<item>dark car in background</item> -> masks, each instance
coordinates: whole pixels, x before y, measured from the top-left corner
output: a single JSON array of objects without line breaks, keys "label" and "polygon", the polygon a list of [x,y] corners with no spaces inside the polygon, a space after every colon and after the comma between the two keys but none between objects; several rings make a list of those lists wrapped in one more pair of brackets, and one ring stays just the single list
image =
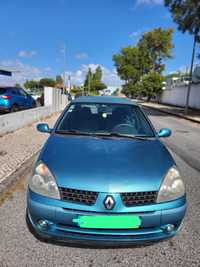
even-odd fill
[{"label": "dark car in background", "polygon": [[26,92],[21,88],[15,87],[0,87],[0,111],[7,112],[15,112],[19,110],[32,108],[36,107],[36,102],[33,97]]}]

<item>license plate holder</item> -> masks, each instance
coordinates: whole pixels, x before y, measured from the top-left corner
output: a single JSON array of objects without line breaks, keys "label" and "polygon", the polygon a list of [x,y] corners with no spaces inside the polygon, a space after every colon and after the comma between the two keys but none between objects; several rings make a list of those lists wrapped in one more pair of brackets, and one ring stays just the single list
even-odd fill
[{"label": "license plate holder", "polygon": [[95,216],[91,215],[79,215],[78,217],[73,219],[73,222],[77,224],[80,228],[84,228],[103,229],[138,229],[141,225],[142,222],[140,217],[135,215],[99,215]]}]

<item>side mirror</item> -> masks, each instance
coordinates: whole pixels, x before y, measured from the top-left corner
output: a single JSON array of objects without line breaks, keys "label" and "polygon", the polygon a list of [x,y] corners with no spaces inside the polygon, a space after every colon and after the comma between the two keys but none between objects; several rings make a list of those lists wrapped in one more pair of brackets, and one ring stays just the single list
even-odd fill
[{"label": "side mirror", "polygon": [[51,129],[49,128],[48,124],[42,123],[38,124],[37,125],[37,129],[39,132],[46,133],[51,133]]},{"label": "side mirror", "polygon": [[158,134],[158,137],[163,138],[170,137],[172,133],[172,131],[171,130],[167,128],[164,128],[160,130]]}]

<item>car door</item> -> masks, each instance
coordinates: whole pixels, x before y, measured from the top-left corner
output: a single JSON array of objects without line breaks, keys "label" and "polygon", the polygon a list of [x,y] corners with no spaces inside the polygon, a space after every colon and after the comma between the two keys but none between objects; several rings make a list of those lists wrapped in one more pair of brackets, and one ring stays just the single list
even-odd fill
[{"label": "car door", "polygon": [[31,106],[30,99],[27,93],[21,88],[19,88],[19,93],[20,95],[23,108],[29,108]]},{"label": "car door", "polygon": [[12,100],[13,104],[12,102],[13,105],[17,105],[19,109],[23,109],[24,107],[24,99],[19,90],[19,88],[12,88],[12,92],[11,90],[13,97],[13,102]]},{"label": "car door", "polygon": [[36,103],[34,99],[31,95],[26,92],[25,92],[27,96],[27,106],[28,108],[32,108],[35,107]]}]

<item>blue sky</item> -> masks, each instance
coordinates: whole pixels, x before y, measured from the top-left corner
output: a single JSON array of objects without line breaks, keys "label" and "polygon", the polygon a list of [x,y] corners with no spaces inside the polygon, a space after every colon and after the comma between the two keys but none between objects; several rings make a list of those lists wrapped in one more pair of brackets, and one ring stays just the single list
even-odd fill
[{"label": "blue sky", "polygon": [[[163,5],[162,0],[50,0],[2,0],[0,10],[1,10],[0,23],[0,66],[7,66],[19,70],[12,79],[0,78],[0,83],[13,81],[17,81],[21,82],[27,79],[33,78],[38,79],[43,76],[54,76],[62,72],[64,67],[62,47],[65,43],[67,50],[67,71],[71,74],[73,82],[79,84],[83,82],[84,77],[89,65],[94,69],[98,63],[102,66],[104,73],[104,81],[110,86],[118,86],[120,82],[113,65],[112,57],[113,53],[117,53],[122,47],[137,43],[138,39],[144,31],[148,31],[156,27],[176,27],[171,18],[167,10]],[[175,48],[173,52],[174,58],[166,62],[166,71],[170,72],[184,67],[190,63],[190,57],[192,44],[192,40],[191,36],[176,31],[174,35],[174,40]]]}]

